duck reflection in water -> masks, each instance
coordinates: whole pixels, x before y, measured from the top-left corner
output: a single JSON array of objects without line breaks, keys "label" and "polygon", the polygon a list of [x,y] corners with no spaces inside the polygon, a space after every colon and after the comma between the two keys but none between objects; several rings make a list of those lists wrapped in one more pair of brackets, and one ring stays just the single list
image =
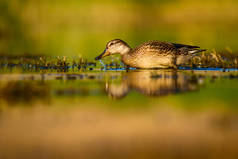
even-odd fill
[{"label": "duck reflection in water", "polygon": [[169,72],[161,71],[135,71],[131,72],[128,72],[124,74],[122,80],[120,84],[112,83],[106,83],[106,91],[109,96],[110,97],[114,99],[120,99],[124,97],[132,90],[134,90],[142,94],[149,96],[165,96],[171,94],[184,93],[182,92],[194,91],[198,89],[198,84],[200,83],[197,76],[176,71],[167,71]]}]

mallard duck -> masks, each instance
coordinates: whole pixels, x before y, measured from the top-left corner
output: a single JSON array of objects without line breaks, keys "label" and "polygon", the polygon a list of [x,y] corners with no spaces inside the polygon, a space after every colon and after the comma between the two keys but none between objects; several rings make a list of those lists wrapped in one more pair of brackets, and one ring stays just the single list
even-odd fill
[{"label": "mallard duck", "polygon": [[198,49],[201,47],[195,46],[172,43],[168,42],[152,41],[144,43],[138,46],[134,49],[131,48],[127,43],[120,39],[116,39],[109,41],[106,46],[106,48],[103,52],[103,53],[96,57],[95,60],[98,60],[103,58],[104,57],[115,54],[120,54],[122,58],[121,59],[124,64],[130,67],[146,69],[155,68],[176,68],[180,65],[185,63],[192,57],[197,53],[204,51],[206,51],[202,49]]}]

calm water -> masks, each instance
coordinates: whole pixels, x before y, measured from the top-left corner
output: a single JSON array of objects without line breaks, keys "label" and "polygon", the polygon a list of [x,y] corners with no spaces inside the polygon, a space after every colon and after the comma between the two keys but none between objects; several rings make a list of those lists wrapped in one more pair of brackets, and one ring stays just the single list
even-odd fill
[{"label": "calm water", "polygon": [[237,150],[238,142],[238,113],[237,109],[238,95],[238,72],[234,71],[225,72],[221,71],[183,70],[176,71],[172,70],[132,70],[128,71],[98,71],[67,73],[14,73],[0,75],[0,158],[160,158],[220,158],[236,158],[238,154]]},{"label": "calm water", "polygon": [[[232,0],[192,0],[122,0],[118,1],[100,0],[72,0],[68,1],[26,0],[0,0],[1,13],[0,18],[0,159],[74,159],[147,159],[151,158],[174,159],[216,159],[220,158],[229,159],[238,159],[238,152],[238,47],[237,43],[238,31],[238,0]],[[134,48],[147,41],[155,40],[199,46],[207,51],[198,55],[178,70],[126,70],[118,55],[104,58],[102,65],[94,60],[105,48],[107,42],[116,38],[122,39]]]}]

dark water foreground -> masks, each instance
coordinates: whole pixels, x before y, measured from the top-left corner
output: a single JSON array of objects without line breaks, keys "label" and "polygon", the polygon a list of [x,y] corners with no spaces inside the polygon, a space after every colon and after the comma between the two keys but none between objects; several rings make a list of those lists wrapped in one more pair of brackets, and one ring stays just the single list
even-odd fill
[{"label": "dark water foreground", "polygon": [[230,71],[168,70],[131,70],[129,71],[98,71],[66,73],[51,73],[47,72],[35,73],[8,73],[0,74],[0,158],[97,158],[215,158],[238,158],[238,134],[238,71]]}]

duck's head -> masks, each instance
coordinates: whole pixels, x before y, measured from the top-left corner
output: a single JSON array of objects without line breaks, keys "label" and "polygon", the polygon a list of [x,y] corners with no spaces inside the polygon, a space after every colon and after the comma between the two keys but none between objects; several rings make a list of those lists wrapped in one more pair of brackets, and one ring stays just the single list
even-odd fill
[{"label": "duck's head", "polygon": [[101,54],[95,58],[95,60],[99,60],[103,58],[104,57],[111,55],[116,54],[118,53],[122,55],[125,54],[129,53],[131,49],[129,45],[125,42],[119,39],[116,39],[109,41],[107,44],[105,49],[102,54]]}]

